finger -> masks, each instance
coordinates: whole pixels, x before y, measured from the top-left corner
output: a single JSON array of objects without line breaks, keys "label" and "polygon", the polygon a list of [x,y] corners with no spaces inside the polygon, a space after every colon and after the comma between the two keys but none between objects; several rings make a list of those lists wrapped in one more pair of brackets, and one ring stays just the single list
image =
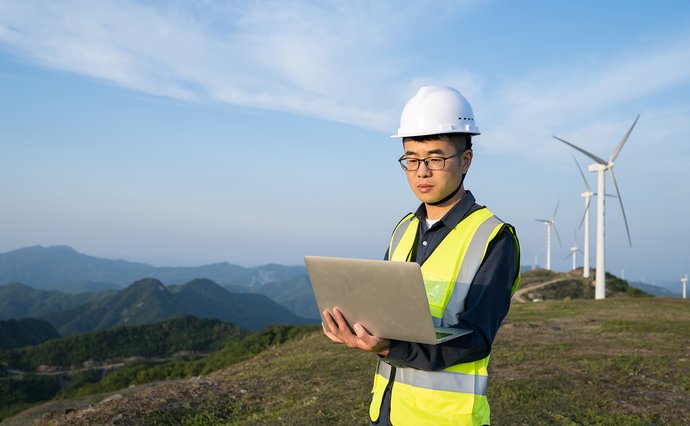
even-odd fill
[{"label": "finger", "polygon": [[324,323],[322,323],[322,329],[324,333],[329,339],[335,343],[342,343],[344,342],[340,339],[333,333],[325,327]]},{"label": "finger", "polygon": [[334,308],[333,312],[335,320],[338,325],[339,330],[343,331],[348,331],[349,333],[354,334],[353,330],[352,329],[342,313],[338,308]]},{"label": "finger", "polygon": [[338,327],[338,326],[335,321],[331,314],[326,310],[322,311],[322,316],[325,322],[328,326],[328,329],[332,332],[333,332],[337,331]]}]

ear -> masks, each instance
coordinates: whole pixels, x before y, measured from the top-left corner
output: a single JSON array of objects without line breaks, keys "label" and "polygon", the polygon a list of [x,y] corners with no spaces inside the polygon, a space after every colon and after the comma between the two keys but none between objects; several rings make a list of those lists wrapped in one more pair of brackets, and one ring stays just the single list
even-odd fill
[{"label": "ear", "polygon": [[473,151],[471,150],[466,150],[462,153],[461,158],[461,162],[462,174],[466,174],[469,169],[470,166],[473,158]]}]

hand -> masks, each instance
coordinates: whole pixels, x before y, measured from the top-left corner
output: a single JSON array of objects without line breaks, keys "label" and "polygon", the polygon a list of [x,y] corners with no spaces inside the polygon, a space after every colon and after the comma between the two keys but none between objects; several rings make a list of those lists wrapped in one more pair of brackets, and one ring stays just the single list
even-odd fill
[{"label": "hand", "polygon": [[346,346],[368,352],[372,352],[384,356],[388,356],[390,339],[381,338],[371,335],[361,324],[357,323],[351,328],[341,311],[337,308],[333,308],[333,316],[325,309],[322,313],[323,318],[328,327],[327,329],[322,322],[322,327],[325,335],[333,342],[345,344]]}]

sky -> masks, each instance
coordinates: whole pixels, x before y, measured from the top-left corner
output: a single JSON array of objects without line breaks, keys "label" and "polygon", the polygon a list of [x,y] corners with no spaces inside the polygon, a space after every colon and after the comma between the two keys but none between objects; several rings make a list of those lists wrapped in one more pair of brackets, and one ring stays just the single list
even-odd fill
[{"label": "sky", "polygon": [[[582,248],[583,181],[572,158],[581,164],[591,187],[596,187],[596,176],[585,169],[593,161],[552,137],[559,136],[607,160],[640,113],[640,118],[614,165],[632,241],[629,246],[618,199],[606,198],[606,270],[627,279],[656,284],[678,282],[690,265],[690,143],[690,1],[592,1],[567,2],[478,0],[421,2],[369,1],[69,1],[0,1],[0,253],[34,245],[68,245],[85,254],[168,266],[197,265],[224,261],[245,266],[273,263],[300,265],[305,254],[378,259],[383,256],[394,224],[418,205],[396,160],[402,153],[400,141],[393,138],[404,103],[424,84],[445,84],[459,89],[472,104],[481,134],[474,139],[475,158],[464,184],[480,202],[518,229],[523,265],[546,264],[546,227],[534,218],[550,218],[559,202],[555,221],[562,246],[553,238],[552,269],[563,271],[570,269],[569,253],[574,241]],[[595,222],[591,221],[591,261],[594,266]],[[605,192],[616,194],[609,175]]]}]

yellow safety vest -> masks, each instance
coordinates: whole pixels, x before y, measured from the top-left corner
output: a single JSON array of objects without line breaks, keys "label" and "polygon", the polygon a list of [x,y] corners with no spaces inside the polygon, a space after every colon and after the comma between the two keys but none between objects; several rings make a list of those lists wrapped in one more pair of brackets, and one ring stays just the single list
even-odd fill
[{"label": "yellow safety vest", "polygon": [[[489,360],[488,356],[478,361],[457,364],[440,371],[425,371],[412,368],[392,367],[384,361],[378,361],[372,392],[373,396],[370,408],[370,417],[375,423],[379,418],[383,396],[393,373],[390,407],[390,420],[392,425],[489,425],[490,413],[486,395],[488,383],[487,367]],[[511,232],[519,254],[519,247],[513,227],[504,223],[485,208],[480,208],[461,221],[443,240],[421,267],[432,317],[436,326],[452,326],[458,323],[458,314],[464,311],[464,303],[472,281],[484,258],[489,244],[504,226]],[[411,256],[419,225],[418,219],[410,212],[396,227],[391,238],[389,249],[389,261],[411,261]],[[519,285],[520,276],[518,272],[512,288],[513,294]]]}]

